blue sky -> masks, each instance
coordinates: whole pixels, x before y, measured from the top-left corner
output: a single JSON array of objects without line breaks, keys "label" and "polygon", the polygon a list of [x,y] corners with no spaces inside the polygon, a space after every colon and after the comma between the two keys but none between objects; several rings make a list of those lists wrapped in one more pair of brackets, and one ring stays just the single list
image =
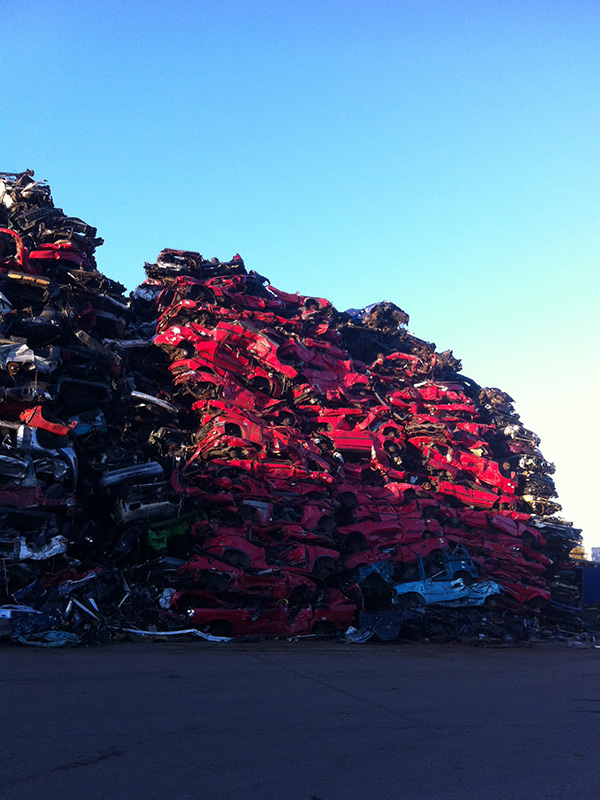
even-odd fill
[{"label": "blue sky", "polygon": [[225,259],[239,251],[248,265],[284,289],[327,296],[341,309],[389,298],[410,313],[412,331],[462,358],[464,372],[482,384],[502,387],[513,396],[524,423],[542,436],[542,452],[557,464],[556,480],[565,516],[584,529],[587,546],[600,545],[596,503],[600,438],[596,422],[600,384],[598,376],[600,211],[600,7],[587,1],[335,0],[160,0],[143,2],[3,0],[1,21],[5,75],[0,171],[30,169],[50,181],[57,205],[97,226],[106,243],[98,252],[99,268],[132,288],[143,279],[142,266],[164,247],[188,248]]}]

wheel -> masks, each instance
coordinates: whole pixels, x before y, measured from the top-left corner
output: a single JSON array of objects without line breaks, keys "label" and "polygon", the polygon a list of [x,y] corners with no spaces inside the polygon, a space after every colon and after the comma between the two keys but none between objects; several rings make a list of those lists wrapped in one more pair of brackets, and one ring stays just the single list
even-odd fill
[{"label": "wheel", "polygon": [[299,586],[293,590],[289,598],[289,602],[290,606],[304,606],[310,604],[314,594],[308,586]]},{"label": "wheel", "polygon": [[388,438],[398,438],[399,432],[397,428],[390,426],[386,426],[382,431],[383,435]]},{"label": "wheel", "polygon": [[233,566],[244,568],[249,568],[251,563],[250,558],[247,554],[239,550],[229,549],[223,553],[222,558],[227,563]]},{"label": "wheel", "polygon": [[332,622],[321,621],[314,624],[311,631],[315,635],[324,637],[331,636],[336,634],[336,629]]},{"label": "wheel", "polygon": [[248,381],[248,386],[255,391],[259,391],[271,395],[273,394],[273,387],[270,381],[266,378],[262,376],[255,376]]},{"label": "wheel", "polygon": [[440,550],[433,551],[423,559],[426,576],[429,578],[437,575],[444,570],[444,566],[443,555]]},{"label": "wheel", "polygon": [[412,592],[397,596],[397,605],[407,609],[414,609],[422,607],[426,605],[425,599],[419,594],[415,592]]},{"label": "wheel", "polygon": [[194,596],[182,597],[177,604],[177,611],[182,614],[186,614],[190,611],[192,611],[198,607],[199,602]]},{"label": "wheel", "polygon": [[393,457],[397,456],[401,452],[401,448],[399,444],[395,441],[390,439],[390,440],[385,441],[384,445],[384,449],[389,456]]},{"label": "wheel", "polygon": [[337,498],[341,506],[341,510],[345,512],[354,510],[358,504],[357,498],[355,494],[349,491],[346,491],[339,494]]},{"label": "wheel", "polygon": [[346,536],[343,543],[344,552],[350,554],[360,552],[367,549],[368,544],[365,536],[361,533],[357,531],[353,531]]},{"label": "wheel", "polygon": [[336,527],[334,518],[330,516],[323,516],[318,520],[316,527],[316,532],[326,536],[331,537],[334,532]]},{"label": "wheel", "polygon": [[325,436],[319,436],[318,438],[317,445],[323,455],[331,454],[334,450],[332,440]]},{"label": "wheel", "polygon": [[222,573],[207,571],[203,571],[199,577],[198,584],[202,590],[214,594],[219,594],[223,592],[226,592],[229,586],[229,581]]},{"label": "wheel", "polygon": [[539,543],[535,536],[528,531],[525,531],[522,536],[523,543],[533,548],[534,549],[538,549]]},{"label": "wheel", "polygon": [[221,620],[217,620],[207,624],[203,628],[203,632],[213,636],[232,637],[234,635],[231,623]]},{"label": "wheel", "polygon": [[461,578],[466,586],[469,586],[475,583],[475,579],[470,573],[465,570],[461,570],[454,574],[454,579]]},{"label": "wheel", "polygon": [[313,575],[324,580],[326,579],[335,572],[335,564],[332,558],[328,557],[323,557],[316,559],[311,570]]},{"label": "wheel", "polygon": [[209,304],[215,304],[215,294],[207,287],[195,284],[188,287],[186,294],[187,299],[198,302],[205,302]]}]

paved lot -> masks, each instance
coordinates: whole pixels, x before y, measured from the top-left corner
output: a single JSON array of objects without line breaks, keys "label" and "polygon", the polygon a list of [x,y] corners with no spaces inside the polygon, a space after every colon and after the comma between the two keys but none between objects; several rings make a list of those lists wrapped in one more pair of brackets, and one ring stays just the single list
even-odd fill
[{"label": "paved lot", "polygon": [[206,800],[396,800],[596,798],[600,795],[600,650],[570,648],[561,643],[522,649],[482,649],[469,647],[414,645],[359,646],[312,642],[219,645],[170,643],[136,644],[58,651],[0,648],[0,796],[5,800],[40,798],[47,800]]}]

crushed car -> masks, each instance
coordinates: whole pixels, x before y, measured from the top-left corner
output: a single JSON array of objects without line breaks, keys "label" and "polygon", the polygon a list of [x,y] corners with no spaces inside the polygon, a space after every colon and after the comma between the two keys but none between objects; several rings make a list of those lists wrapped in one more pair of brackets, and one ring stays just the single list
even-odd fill
[{"label": "crushed car", "polygon": [[553,479],[554,465],[542,457],[539,437],[522,423],[512,398],[500,389],[480,386],[462,373],[460,359],[411,333],[408,314],[390,300],[342,312],[324,298],[287,292],[247,266],[239,253],[225,261],[188,250],[163,249],[132,292],[99,271],[95,253],[102,242],[93,226],[55,206],[49,184],[27,171],[0,174],[0,551],[3,563],[0,602],[3,641],[40,646],[119,640],[135,635],[195,630],[201,637],[341,635],[351,627],[388,641],[397,636],[436,640],[571,635],[583,622],[571,553],[581,544],[581,532],[561,517]]}]

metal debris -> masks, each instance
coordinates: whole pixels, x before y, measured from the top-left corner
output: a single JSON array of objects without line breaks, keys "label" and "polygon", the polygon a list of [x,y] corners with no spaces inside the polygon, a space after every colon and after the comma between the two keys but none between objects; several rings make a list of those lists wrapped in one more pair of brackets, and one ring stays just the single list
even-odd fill
[{"label": "metal debris", "polygon": [[481,387],[461,373],[459,360],[408,331],[409,316],[390,301],[340,313],[326,299],[283,292],[246,267],[238,254],[225,263],[194,252],[165,249],[146,269],[146,280],[127,297],[124,286],[97,271],[94,253],[101,242],[95,228],[55,207],[48,184],[29,172],[0,175],[0,635],[4,641],[51,645],[187,634],[217,642],[240,636],[340,635],[351,641],[410,639],[507,642],[578,635],[597,620],[581,606],[580,576],[569,552],[581,543],[580,531],[559,517],[551,465],[541,456],[538,437],[523,425],[510,397],[499,389]]}]

